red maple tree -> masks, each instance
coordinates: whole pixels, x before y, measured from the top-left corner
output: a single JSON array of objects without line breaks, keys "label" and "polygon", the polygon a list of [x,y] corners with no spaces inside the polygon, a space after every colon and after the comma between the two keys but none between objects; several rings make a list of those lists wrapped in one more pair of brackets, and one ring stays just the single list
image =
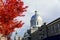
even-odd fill
[{"label": "red maple tree", "polygon": [[19,16],[22,17],[20,16],[24,16],[23,12],[26,11],[27,6],[24,7],[24,2],[20,0],[5,0],[3,3],[3,0],[0,0],[0,33],[4,35],[2,36],[7,36],[11,33],[15,31],[14,30],[15,28],[19,28],[22,27],[22,26],[24,23],[23,24],[21,20],[20,22],[18,21],[13,19]]}]

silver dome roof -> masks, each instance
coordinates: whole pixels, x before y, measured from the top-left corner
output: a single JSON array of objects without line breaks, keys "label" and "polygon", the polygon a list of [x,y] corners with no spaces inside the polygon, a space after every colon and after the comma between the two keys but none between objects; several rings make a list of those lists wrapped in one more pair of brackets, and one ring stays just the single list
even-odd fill
[{"label": "silver dome roof", "polygon": [[43,21],[39,14],[38,15],[36,10],[35,13],[31,18],[30,23],[31,21],[31,26],[33,26],[40,27],[43,23]]},{"label": "silver dome roof", "polygon": [[36,19],[40,16],[37,12],[36,10],[35,13],[31,18],[31,20],[35,20]]}]

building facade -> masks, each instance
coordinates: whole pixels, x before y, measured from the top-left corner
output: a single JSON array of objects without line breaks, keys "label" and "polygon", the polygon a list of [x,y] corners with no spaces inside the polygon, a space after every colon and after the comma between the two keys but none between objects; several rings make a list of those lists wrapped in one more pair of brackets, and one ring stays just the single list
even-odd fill
[{"label": "building facade", "polygon": [[43,23],[42,19],[37,13],[37,11],[35,11],[35,15],[32,16],[30,21],[30,25],[31,25],[29,30],[27,31],[28,35],[27,35],[23,38],[27,38],[23,40],[30,40],[28,39],[33,40],[60,40],[60,18],[58,18],[55,20],[47,24],[48,23]]},{"label": "building facade", "polygon": [[16,31],[15,35],[14,40],[22,40],[22,37],[20,35],[19,37]]},{"label": "building facade", "polygon": [[30,25],[31,28],[30,29],[31,34],[30,32],[31,36],[31,40],[39,40],[39,33],[38,28],[41,27],[42,23],[43,25],[43,21],[39,14],[38,15],[37,11],[35,11],[35,15],[32,16],[30,22],[31,27]]},{"label": "building facade", "polygon": [[31,18],[30,23],[30,28],[27,32],[29,35],[29,37],[27,37],[28,35],[24,37],[27,38],[23,40],[28,40],[26,39],[31,40],[37,40],[38,39],[39,40],[39,32],[38,34],[39,31],[38,30],[41,26],[43,23],[43,21],[39,14],[37,12],[36,10],[35,13]]},{"label": "building facade", "polygon": [[47,25],[47,36],[46,40],[60,40],[60,16],[59,18],[53,21],[48,24]]}]

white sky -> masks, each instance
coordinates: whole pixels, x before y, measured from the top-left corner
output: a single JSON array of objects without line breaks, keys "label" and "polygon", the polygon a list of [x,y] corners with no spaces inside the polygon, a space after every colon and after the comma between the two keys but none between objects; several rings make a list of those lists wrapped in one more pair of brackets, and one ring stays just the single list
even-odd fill
[{"label": "white sky", "polygon": [[[39,13],[42,18],[44,23],[45,22],[49,22],[48,23],[58,18],[59,16],[60,18],[60,0],[23,0],[25,4],[25,5],[29,6],[27,10],[27,12],[25,12],[25,15],[27,16],[23,17],[17,19],[19,20],[23,20],[24,23],[25,21],[25,23],[22,28],[17,30],[18,31],[18,35],[23,35],[26,30],[30,27],[30,23],[29,23],[32,16],[33,14],[34,16],[34,11],[37,10],[38,11],[38,15]],[[14,36],[14,33],[13,34]],[[12,35],[12,37],[13,37],[13,36]]]}]

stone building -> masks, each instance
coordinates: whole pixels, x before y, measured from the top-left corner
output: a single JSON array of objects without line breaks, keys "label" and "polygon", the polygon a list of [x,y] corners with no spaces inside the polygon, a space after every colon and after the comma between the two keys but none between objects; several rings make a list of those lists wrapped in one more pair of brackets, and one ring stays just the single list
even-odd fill
[{"label": "stone building", "polygon": [[16,31],[15,35],[14,40],[22,40],[22,37],[20,35],[19,37]]},{"label": "stone building", "polygon": [[7,40],[7,37],[1,37],[1,40]]},{"label": "stone building", "polygon": [[[35,11],[35,15],[32,16],[30,22],[31,23],[30,26],[31,24],[30,28],[31,26],[30,30],[31,34],[30,32],[31,36],[31,40],[38,40],[39,38],[38,28],[41,27],[41,26],[43,23],[42,19],[38,13],[36,12],[38,11]],[[35,36],[36,35],[38,36]],[[34,37],[33,38],[33,36],[34,36]]]},{"label": "stone building", "polygon": [[59,18],[53,21],[48,24],[47,25],[47,36],[46,40],[60,40],[60,16]]},{"label": "stone building", "polygon": [[2,33],[1,35],[0,33],[0,40],[7,40],[7,37],[3,37]]},{"label": "stone building", "polygon": [[[35,13],[31,18],[30,23],[30,29],[26,32],[29,34],[29,38],[28,35],[23,38],[27,38],[23,40],[28,40],[26,39],[31,40],[35,40],[39,39],[39,33],[38,32],[39,26],[40,28],[43,23],[43,21],[39,14],[37,12],[36,10]],[[36,37],[36,35],[37,35],[37,36]],[[33,36],[34,36],[34,37],[33,38]]]},{"label": "stone building", "polygon": [[14,40],[19,40],[20,37],[17,35],[17,31],[15,34]]},{"label": "stone building", "polygon": [[39,37],[38,35],[39,40],[42,40],[46,38],[47,36],[47,24],[45,23],[40,27],[39,27],[38,31],[39,35]]},{"label": "stone building", "polygon": [[29,33],[25,35],[27,36],[23,37],[27,39],[23,39],[25,40],[60,40],[60,18],[58,18],[55,20],[47,24],[48,23],[43,23],[42,19],[37,13],[37,11],[35,11],[35,15],[32,16],[30,22],[31,25],[30,28],[26,33]]},{"label": "stone building", "polygon": [[37,12],[36,10],[35,13],[31,18],[30,23],[30,28],[31,26],[30,30],[31,28],[31,33],[36,32],[34,31],[38,30],[38,27],[42,27],[41,26],[43,22],[42,19],[38,13]]},{"label": "stone building", "polygon": [[24,40],[31,40],[30,30],[26,30],[28,31],[25,33],[23,38],[21,39]]}]

